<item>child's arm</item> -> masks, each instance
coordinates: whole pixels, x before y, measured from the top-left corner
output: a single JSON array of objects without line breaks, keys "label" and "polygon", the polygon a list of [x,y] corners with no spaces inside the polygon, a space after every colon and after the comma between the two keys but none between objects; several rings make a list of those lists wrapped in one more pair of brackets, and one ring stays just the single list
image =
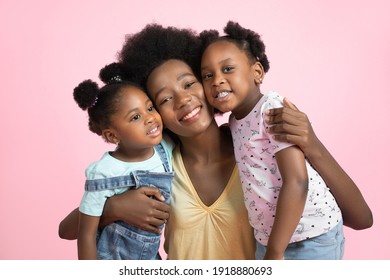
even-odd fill
[{"label": "child's arm", "polygon": [[298,110],[298,108],[286,99],[284,101],[285,108],[270,109],[269,114],[270,118],[268,124],[276,124],[270,128],[269,133],[274,135],[276,140],[284,142],[288,142],[299,146],[315,169],[319,172],[334,196],[342,212],[344,225],[357,230],[365,229],[371,227],[373,223],[373,218],[372,213],[362,194],[356,184],[342,168],[326,148],[316,136],[306,115]]},{"label": "child's arm", "polygon": [[76,208],[71,212],[60,222],[58,230],[58,234],[61,239],[73,240],[77,239],[78,232],[79,216],[79,208]]},{"label": "child's arm", "polygon": [[266,253],[264,259],[284,259],[284,253],[294,232],[296,229],[302,214],[305,206],[308,188],[308,178],[304,155],[302,151],[296,146],[291,146],[276,153],[276,158],[278,166],[283,182],[279,195],[275,215],[275,219],[268,243]]},{"label": "child's arm", "polygon": [[97,229],[99,224],[100,217],[96,216],[90,216],[79,212],[79,219],[78,242],[77,240],[78,248],[78,256],[79,260],[96,260],[97,257],[96,240]]}]

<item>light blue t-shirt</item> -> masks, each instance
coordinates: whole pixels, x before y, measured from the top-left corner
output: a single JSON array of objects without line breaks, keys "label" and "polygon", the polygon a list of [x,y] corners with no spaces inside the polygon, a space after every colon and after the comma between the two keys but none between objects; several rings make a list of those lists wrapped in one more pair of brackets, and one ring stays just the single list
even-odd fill
[{"label": "light blue t-shirt", "polygon": [[[104,153],[101,159],[89,165],[85,172],[87,180],[109,178],[131,174],[132,171],[137,170],[142,170],[156,172],[165,172],[163,164],[159,155],[154,147],[154,153],[152,157],[144,161],[138,162],[125,162],[112,157],[108,151]],[[110,189],[98,191],[85,191],[80,204],[79,211],[87,215],[94,216],[101,216],[106,199],[114,195],[123,193],[130,188],[124,188]],[[164,137],[161,143],[164,149],[168,159],[169,171],[172,171],[172,152],[174,145],[171,139]]]}]

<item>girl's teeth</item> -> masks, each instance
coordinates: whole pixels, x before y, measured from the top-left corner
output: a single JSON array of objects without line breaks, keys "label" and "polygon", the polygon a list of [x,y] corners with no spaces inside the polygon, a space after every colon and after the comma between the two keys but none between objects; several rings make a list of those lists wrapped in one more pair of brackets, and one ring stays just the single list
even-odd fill
[{"label": "girl's teeth", "polygon": [[157,127],[148,132],[148,134],[151,134],[157,131]]},{"label": "girl's teeth", "polygon": [[220,92],[217,96],[216,98],[222,98],[228,95],[229,93],[226,91],[222,92]]}]

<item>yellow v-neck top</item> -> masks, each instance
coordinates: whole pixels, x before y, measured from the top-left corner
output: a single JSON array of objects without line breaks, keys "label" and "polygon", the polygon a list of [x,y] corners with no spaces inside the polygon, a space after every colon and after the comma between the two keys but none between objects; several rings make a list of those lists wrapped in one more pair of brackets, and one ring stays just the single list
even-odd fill
[{"label": "yellow v-neck top", "polygon": [[[180,147],[177,146],[173,152],[173,169],[175,173],[172,187],[171,210],[165,233],[165,246],[168,255],[168,259],[190,260],[201,259],[199,260],[244,259],[255,259],[255,242],[253,230],[248,221],[248,214],[244,204],[244,199],[237,166],[235,167],[230,179],[220,197],[209,207],[204,204],[199,197],[186,171],[180,152]],[[210,188],[214,187],[210,184]]]}]

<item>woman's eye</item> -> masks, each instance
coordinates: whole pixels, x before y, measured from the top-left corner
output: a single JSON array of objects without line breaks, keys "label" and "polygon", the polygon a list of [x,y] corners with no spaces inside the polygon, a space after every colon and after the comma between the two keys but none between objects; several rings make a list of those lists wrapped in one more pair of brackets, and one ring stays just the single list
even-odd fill
[{"label": "woman's eye", "polygon": [[194,82],[196,81],[191,81],[193,82],[190,82],[184,85],[186,86],[184,87],[185,89],[189,88],[196,83]]},{"label": "woman's eye", "polygon": [[171,97],[167,97],[163,99],[162,99],[160,103],[159,104],[160,106],[164,104],[173,98]]}]

